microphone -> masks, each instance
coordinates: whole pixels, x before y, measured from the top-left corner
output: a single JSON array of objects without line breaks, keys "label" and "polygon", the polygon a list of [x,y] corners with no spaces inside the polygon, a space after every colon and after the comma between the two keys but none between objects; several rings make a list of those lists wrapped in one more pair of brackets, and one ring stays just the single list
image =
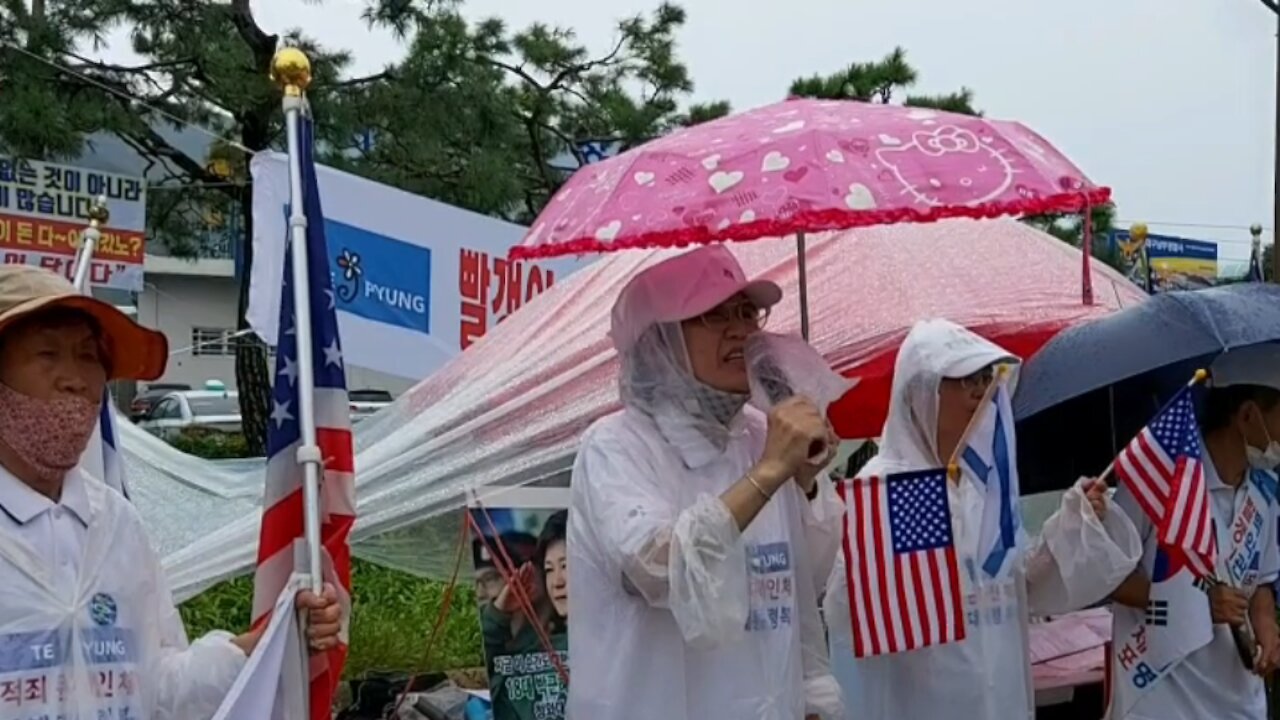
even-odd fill
[{"label": "microphone", "polygon": [[[749,377],[760,389],[771,407],[775,406],[797,394],[783,371],[774,360],[766,348],[756,344],[756,352],[746,352],[747,356],[750,360],[748,366]],[[809,454],[810,460],[815,463],[820,461],[827,455],[827,444],[825,440],[815,440],[810,443]]]}]

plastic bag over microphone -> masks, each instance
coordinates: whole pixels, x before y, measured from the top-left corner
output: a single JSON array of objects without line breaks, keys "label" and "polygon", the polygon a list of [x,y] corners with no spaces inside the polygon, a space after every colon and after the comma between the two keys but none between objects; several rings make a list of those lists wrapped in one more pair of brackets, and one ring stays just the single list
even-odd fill
[{"label": "plastic bag over microphone", "polygon": [[813,402],[824,415],[829,407],[857,384],[858,380],[846,378],[833,371],[821,354],[799,336],[757,332],[748,338],[745,349],[752,404],[766,412],[779,403],[795,395],[806,397]]}]

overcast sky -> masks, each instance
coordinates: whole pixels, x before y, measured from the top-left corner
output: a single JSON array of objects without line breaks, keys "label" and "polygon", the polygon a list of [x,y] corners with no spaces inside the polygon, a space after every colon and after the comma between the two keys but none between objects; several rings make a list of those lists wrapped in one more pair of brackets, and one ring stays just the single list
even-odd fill
[{"label": "overcast sky", "polygon": [[[680,53],[692,72],[697,100],[729,99],[738,110],[780,100],[796,76],[837,70],[851,61],[876,59],[900,44],[920,73],[919,92],[942,92],[968,85],[988,117],[1021,120],[1057,145],[1095,181],[1113,187],[1122,220],[1146,220],[1156,232],[1223,241],[1222,259],[1247,257],[1249,224],[1262,221],[1271,239],[1276,19],[1258,0],[967,0],[792,0],[756,4],[735,0],[684,0],[689,20],[680,37]],[[254,0],[259,21],[272,33],[298,27],[324,43],[352,50],[357,73],[375,71],[403,52],[387,34],[367,31],[358,21],[362,0],[329,0],[319,5],[296,0]],[[536,20],[573,27],[589,48],[606,49],[618,17],[653,10],[658,0],[468,0],[464,10],[474,18],[498,15],[517,28]],[[1173,224],[1235,226],[1222,230]]]}]

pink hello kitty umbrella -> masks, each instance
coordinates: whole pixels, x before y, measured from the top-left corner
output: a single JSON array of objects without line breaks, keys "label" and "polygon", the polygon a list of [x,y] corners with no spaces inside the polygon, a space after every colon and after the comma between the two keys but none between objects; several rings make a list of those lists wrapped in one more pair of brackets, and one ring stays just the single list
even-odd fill
[{"label": "pink hello kitty umbrella", "polygon": [[[980,218],[1080,211],[1109,200],[1110,189],[1097,186],[1045,140],[1021,124],[915,108],[854,102],[793,99],[673,133],[577,172],[543,210],[520,245],[511,249],[512,258],[533,258],[797,235],[800,250],[801,302],[805,316],[804,234],[873,225],[932,221],[954,217]],[[1085,303],[1092,302],[1086,266]]]}]

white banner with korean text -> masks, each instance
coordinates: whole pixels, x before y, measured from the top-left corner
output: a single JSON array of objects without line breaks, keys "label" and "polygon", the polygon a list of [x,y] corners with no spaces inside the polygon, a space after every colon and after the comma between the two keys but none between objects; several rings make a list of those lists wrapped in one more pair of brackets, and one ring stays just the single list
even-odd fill
[{"label": "white banner with korean text", "polygon": [[[506,316],[589,261],[571,258],[541,262],[509,262],[506,252],[523,238],[524,227],[444,204],[324,166],[317,166],[328,250],[345,361],[353,365],[419,381],[476,341]],[[287,156],[279,153],[258,153],[251,165],[254,182],[254,259],[248,320],[256,332],[271,345],[276,343],[280,293],[288,222],[289,193]]]}]

